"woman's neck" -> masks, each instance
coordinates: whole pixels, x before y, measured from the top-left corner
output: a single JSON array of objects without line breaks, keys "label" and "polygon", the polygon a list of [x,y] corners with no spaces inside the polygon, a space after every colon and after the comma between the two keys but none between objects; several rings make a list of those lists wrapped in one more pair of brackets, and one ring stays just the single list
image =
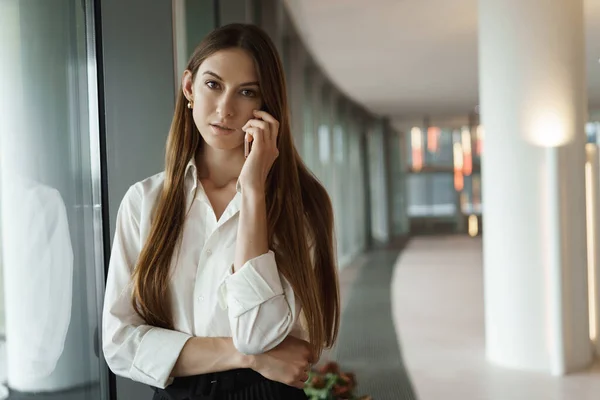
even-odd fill
[{"label": "woman's neck", "polygon": [[196,163],[198,170],[199,179],[211,181],[215,187],[224,187],[233,182],[238,178],[245,160],[243,150],[239,148],[228,150],[215,149],[204,143],[196,158]]}]

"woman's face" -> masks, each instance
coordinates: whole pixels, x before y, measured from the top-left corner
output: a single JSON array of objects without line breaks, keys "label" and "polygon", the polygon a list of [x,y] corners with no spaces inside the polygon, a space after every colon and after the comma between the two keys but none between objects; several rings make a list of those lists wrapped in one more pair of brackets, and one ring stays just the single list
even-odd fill
[{"label": "woman's face", "polygon": [[252,58],[244,49],[234,48],[216,52],[205,60],[200,66],[193,82],[191,71],[185,71],[183,79],[183,90],[186,97],[193,105],[193,119],[205,142],[210,146],[217,149],[229,150],[243,146],[245,133],[241,129],[247,121],[253,118],[253,110],[260,110],[262,106],[262,98],[258,81],[258,75]]}]

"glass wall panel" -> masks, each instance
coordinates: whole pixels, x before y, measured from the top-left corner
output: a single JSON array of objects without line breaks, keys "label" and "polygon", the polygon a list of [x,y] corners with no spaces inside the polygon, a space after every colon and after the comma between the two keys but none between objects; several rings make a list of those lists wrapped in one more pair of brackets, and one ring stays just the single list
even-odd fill
[{"label": "glass wall panel", "polygon": [[455,224],[454,229],[459,232],[465,232],[465,218],[472,214],[481,215],[481,198],[480,161],[483,150],[484,130],[480,125],[464,126],[459,129],[439,127],[413,127],[403,142],[407,148],[406,156],[409,176],[406,182],[408,196],[408,218],[442,218]]},{"label": "glass wall panel", "polygon": [[453,185],[453,175],[450,173],[415,173],[409,175],[407,179],[408,207],[408,216],[413,217],[436,216],[451,216],[455,214],[456,210],[456,192]]},{"label": "glass wall panel", "polygon": [[586,125],[586,138],[588,143],[591,143],[600,144],[600,122],[588,122]]},{"label": "glass wall panel", "polygon": [[[301,128],[302,134],[298,149],[305,163],[326,188],[331,199],[334,211],[338,261],[340,266],[344,266],[365,249],[367,241],[367,231],[366,226],[368,219],[365,196],[369,193],[369,187],[365,187],[365,152],[364,127],[368,123],[355,115],[361,108],[353,106],[343,95],[338,93],[310,60],[310,55],[297,43],[293,48],[294,43],[288,39],[283,41],[283,55],[288,79],[288,88],[293,89],[301,82],[300,89],[289,91],[291,98],[290,104],[300,104],[302,107],[293,108],[291,118],[301,118]],[[387,214],[385,208],[377,211],[379,216],[377,228],[386,229],[385,220]],[[382,173],[383,164],[382,153],[377,153],[371,161],[379,166],[378,171]],[[380,180],[376,192],[385,192],[385,182]],[[297,60],[302,60],[302,73],[296,72]],[[381,152],[383,148],[381,142],[375,147]],[[292,48],[297,49],[290,54]]]},{"label": "glass wall panel", "polygon": [[450,129],[441,129],[437,127],[429,127],[426,131],[424,135],[425,164],[429,166],[435,166],[452,167],[453,163],[453,131]]},{"label": "glass wall panel", "polygon": [[350,193],[348,198],[348,202],[352,210],[349,218],[352,222],[351,230],[352,234],[351,251],[356,254],[363,250],[367,244],[366,229],[367,214],[366,205],[366,196],[368,191],[364,184],[365,180],[365,172],[363,169],[363,152],[361,149],[361,134],[359,121],[351,117],[349,139],[349,164],[348,173],[350,174],[349,181],[349,185]]},{"label": "glass wall panel", "polygon": [[304,112],[303,116],[304,122],[304,128],[303,147],[301,152],[304,160],[309,168],[314,172],[316,171],[318,160],[316,137],[316,118],[317,96],[315,96],[315,87],[314,78],[308,68],[305,71],[305,85]]},{"label": "glass wall panel", "polygon": [[332,160],[332,113],[331,94],[330,89],[323,84],[320,89],[317,89],[320,96],[320,104],[318,116],[318,128],[317,132],[318,136],[319,162],[319,168],[315,171],[317,175],[322,182],[332,198],[332,201],[335,208],[335,202],[333,190],[333,169],[331,168]]},{"label": "glass wall panel", "polygon": [[[186,42],[187,53],[185,57],[186,63],[199,43],[203,40],[205,36],[215,28],[215,11],[214,2],[210,1],[204,1],[184,0],[185,4],[185,44]],[[181,66],[185,69],[185,64]]]},{"label": "glass wall panel", "polygon": [[0,3],[0,161],[0,258],[2,302],[0,306],[0,395],[10,389],[12,398],[27,398],[35,393],[43,393],[45,399],[70,400],[107,399],[107,371],[102,360],[99,333],[99,313],[104,282],[99,192],[99,162],[94,45],[87,32],[93,32],[92,2],[67,0],[24,1],[6,0]]},{"label": "glass wall panel", "polygon": [[332,165],[332,200],[334,203],[334,209],[336,221],[336,232],[338,248],[338,259],[345,263],[348,253],[348,245],[347,216],[349,211],[344,207],[345,189],[347,182],[344,172],[347,157],[345,132],[342,124],[343,115],[343,111],[336,96],[332,96],[330,100],[332,115],[332,149],[331,153]]},{"label": "glass wall panel", "polygon": [[370,188],[371,210],[371,233],[373,238],[380,242],[386,242],[389,238],[388,204],[386,174],[385,170],[386,166],[386,151],[383,125],[381,121],[375,121],[369,130],[367,138]]},{"label": "glass wall panel", "polygon": [[388,149],[390,160],[389,166],[390,170],[389,172],[391,176],[390,182],[391,186],[392,214],[392,235],[400,235],[408,232],[408,223],[406,217],[406,187],[405,182],[406,178],[403,152],[404,148],[403,143],[403,136],[400,132],[389,131],[389,145]]},{"label": "glass wall panel", "polygon": [[461,209],[464,215],[471,214],[481,215],[482,211],[481,196],[481,178],[480,173],[465,177],[464,183],[465,185],[461,196]]}]

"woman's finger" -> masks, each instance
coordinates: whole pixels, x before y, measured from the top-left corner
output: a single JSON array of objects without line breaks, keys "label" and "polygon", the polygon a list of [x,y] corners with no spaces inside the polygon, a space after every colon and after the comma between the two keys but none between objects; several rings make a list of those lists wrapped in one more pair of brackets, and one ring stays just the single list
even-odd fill
[{"label": "woman's finger", "polygon": [[259,110],[255,110],[254,115],[259,118],[268,123],[271,127],[271,135],[270,135],[272,140],[276,141],[279,131],[280,124],[278,120],[268,113],[264,111]]},{"label": "woman's finger", "polygon": [[253,112],[255,116],[259,117],[260,118],[269,123],[276,124],[278,125],[279,123],[272,115],[264,111],[260,110],[254,110]]},{"label": "woman's finger", "polygon": [[242,130],[246,129],[250,127],[255,127],[261,129],[265,132],[265,138],[270,139],[271,137],[271,128],[270,124],[264,121],[255,119],[251,119],[246,123],[242,129]]},{"label": "woman's finger", "polygon": [[261,146],[265,141],[264,133],[261,129],[254,127],[249,127],[245,129],[246,135],[250,135],[252,139],[248,138],[250,140],[249,141],[253,142],[253,146],[257,146],[255,145]]}]

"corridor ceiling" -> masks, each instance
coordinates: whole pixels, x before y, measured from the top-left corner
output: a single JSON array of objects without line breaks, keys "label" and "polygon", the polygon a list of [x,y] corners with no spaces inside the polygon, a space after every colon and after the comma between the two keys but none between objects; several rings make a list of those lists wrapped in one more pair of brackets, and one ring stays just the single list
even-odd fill
[{"label": "corridor ceiling", "polygon": [[[477,0],[427,0],[419,1],[373,0],[285,0],[291,18],[306,46],[315,60],[341,91],[373,112],[389,116],[393,119],[420,118],[425,115],[436,117],[463,117],[474,111],[478,101],[477,38]],[[586,0],[586,31],[588,96],[591,108],[600,108],[600,0]]]}]

